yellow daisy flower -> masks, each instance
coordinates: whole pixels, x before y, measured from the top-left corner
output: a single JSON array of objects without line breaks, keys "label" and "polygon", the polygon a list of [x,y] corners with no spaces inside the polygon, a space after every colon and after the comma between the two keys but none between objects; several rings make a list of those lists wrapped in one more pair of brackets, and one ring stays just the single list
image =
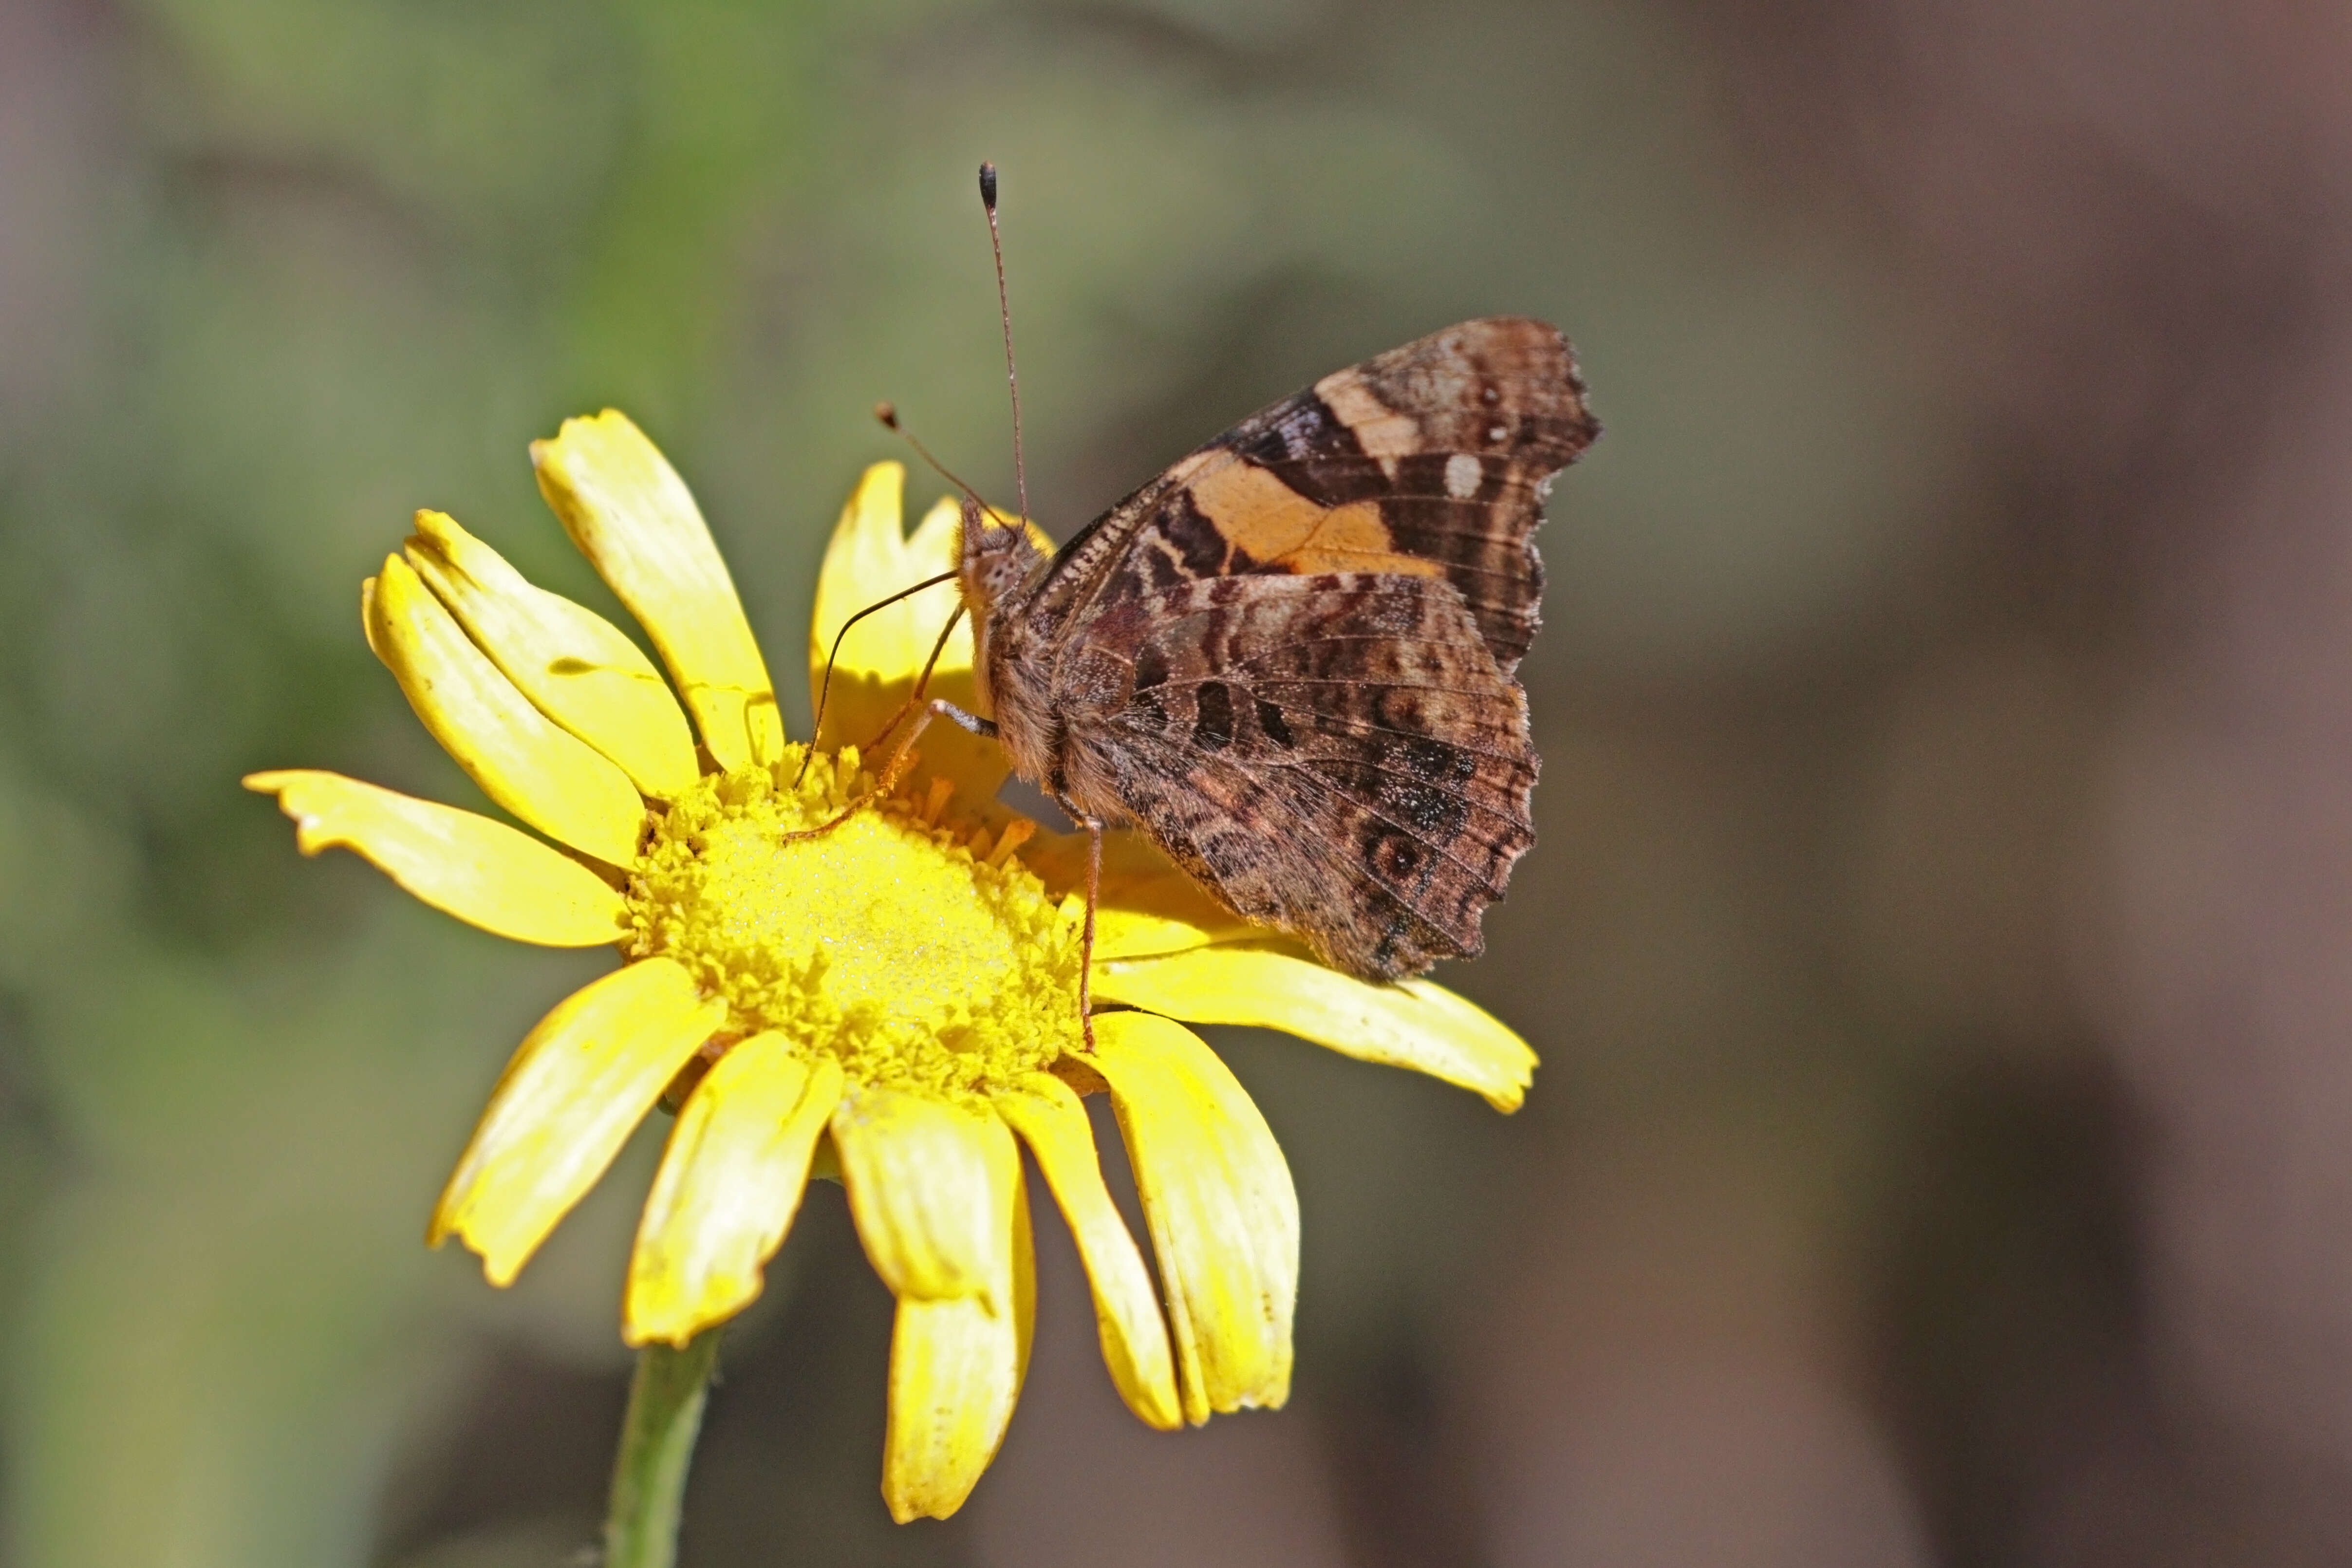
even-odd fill
[{"label": "yellow daisy flower", "polygon": [[[624,964],[559,1004],[520,1045],[434,1213],[429,1238],[460,1237],[504,1286],[605,1169],[640,1120],[666,1099],[677,1113],[635,1237],[622,1315],[629,1343],[682,1345],[752,1301],[814,1167],[838,1171],[866,1255],[898,1300],[882,1490],[898,1520],[953,1513],[999,1447],[1028,1359],[1033,1252],[1019,1150],[1024,1143],[1078,1240],[1111,1379],[1139,1418],[1160,1429],[1286,1398],[1297,1254],[1297,1205],[1285,1161],[1262,1116],[1223,1062],[1179,1020],[1272,1026],[1361,1058],[1419,1068],[1516,1109],[1535,1063],[1523,1041],[1485,1013],[1433,984],[1369,984],[1322,967],[1296,944],[1237,921],[1131,835],[1111,836],[1101,890],[1092,994],[1106,1004],[1088,1053],[1076,1015],[1085,840],[1049,833],[995,801],[1005,766],[993,745],[935,727],[901,788],[824,837],[790,840],[875,787],[857,751],[906,700],[957,591],[948,583],[861,620],[844,641],[814,757],[786,739],[768,671],[705,521],[677,473],[628,419],[609,410],[531,447],[541,490],[568,532],[644,627],[675,683],[600,616],[538,588],[448,517],[430,510],[362,593],[365,635],[429,730],[491,799],[536,833],[321,771],[271,771],[247,778],[296,820],[302,851],[349,847],[431,905],[499,935],[551,946],[615,945]],[[852,613],[954,563],[959,520],[944,500],[909,537],[901,523],[901,468],[869,468],[833,535],[815,597],[812,675]],[[1082,1094],[1110,1094],[1165,1288],[1164,1302],[1107,1189]],[[932,679],[935,692],[971,705],[972,640],[960,626]]]}]

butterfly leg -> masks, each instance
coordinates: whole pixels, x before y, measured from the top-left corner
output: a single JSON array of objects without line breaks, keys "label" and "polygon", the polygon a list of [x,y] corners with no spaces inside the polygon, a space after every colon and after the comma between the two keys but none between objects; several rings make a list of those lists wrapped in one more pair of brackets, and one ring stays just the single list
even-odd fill
[{"label": "butterfly leg", "polygon": [[1091,978],[1101,866],[1104,823],[1099,817],[1089,815],[1078,819],[1088,834],[1087,884],[1082,942],[1078,1005],[1085,1048],[1090,1055],[1096,1047],[1091,1016]]},{"label": "butterfly leg", "polygon": [[943,700],[932,700],[918,715],[915,721],[894,751],[875,788],[857,797],[832,818],[815,827],[782,834],[778,842],[788,842],[821,837],[839,827],[867,805],[894,792],[913,761],[915,744],[934,718],[945,717],[973,734],[992,738],[997,727],[991,721],[968,713]]},{"label": "butterfly leg", "polygon": [[994,721],[965,711],[942,699],[931,700],[927,706],[927,716],[919,721],[918,730],[932,717],[944,717],[973,735],[985,739],[994,739],[998,733],[998,728]]},{"label": "butterfly leg", "polygon": [[[964,608],[960,603],[939,636],[911,692],[864,750],[874,751],[923,700],[928,683],[949,639],[964,613]],[[969,730],[973,723],[986,722],[957,710],[958,721]]]},{"label": "butterfly leg", "polygon": [[[849,629],[866,616],[927,588],[952,580],[958,574],[953,570],[934,575],[863,608],[848,617],[835,635],[832,649],[826,660],[812,726],[812,739],[792,784],[797,789],[815,752],[814,736],[821,731],[840,647]],[[922,679],[917,685],[918,697],[950,631],[962,612],[961,605],[934,648],[931,662],[926,664]],[[903,708],[891,721],[891,729],[903,718],[908,708]]]}]

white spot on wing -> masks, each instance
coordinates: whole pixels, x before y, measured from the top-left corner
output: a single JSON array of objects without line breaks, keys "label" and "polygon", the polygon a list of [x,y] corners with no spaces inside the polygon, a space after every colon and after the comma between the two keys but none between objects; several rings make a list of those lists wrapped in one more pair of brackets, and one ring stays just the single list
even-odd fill
[{"label": "white spot on wing", "polygon": [[1457,500],[1466,500],[1475,495],[1483,479],[1483,467],[1475,457],[1467,453],[1455,453],[1449,457],[1444,468],[1444,485],[1447,495]]}]

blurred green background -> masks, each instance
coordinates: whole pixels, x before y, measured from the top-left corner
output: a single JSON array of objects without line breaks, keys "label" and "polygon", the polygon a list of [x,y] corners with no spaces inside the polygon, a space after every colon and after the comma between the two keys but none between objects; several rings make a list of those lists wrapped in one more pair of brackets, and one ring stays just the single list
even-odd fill
[{"label": "blurred green background", "polygon": [[898,455],[866,412],[886,397],[950,465],[1008,500],[1012,478],[992,280],[971,171],[999,163],[1034,498],[1059,537],[1201,439],[1326,371],[1469,314],[1541,314],[1575,339],[1609,435],[1554,492],[1547,632],[1525,668],[1546,760],[1538,847],[1488,921],[1490,956],[1442,976],[1521,1027],[1546,1059],[1523,1115],[1268,1037],[1219,1037],[1294,1160],[1307,1233],[1295,1404],[1170,1438],[1134,1426],[1108,1390],[1066,1236],[1044,1218],[1039,1355],[1004,1455],[957,1521],[894,1530],[876,1494],[889,1304],[823,1188],[730,1345],[688,1512],[688,1563],[1842,1564],[2352,1562],[2352,958],[2347,451],[2352,36],[2331,7],[1740,0],[1051,0],[1000,5],[396,0],[0,0],[0,1561],[10,1567],[572,1564],[593,1534],[628,1364],[615,1331],[623,1253],[652,1148],[641,1141],[511,1292],[419,1241],[427,1209],[512,1041],[600,961],[510,946],[424,910],[348,855],[306,862],[242,771],[310,764],[473,804],[360,639],[356,590],[422,505],[446,509],[550,587],[613,607],[537,500],[523,448],[572,412],[627,409],[698,490],[801,729],[803,631],[822,541],[864,463]]}]

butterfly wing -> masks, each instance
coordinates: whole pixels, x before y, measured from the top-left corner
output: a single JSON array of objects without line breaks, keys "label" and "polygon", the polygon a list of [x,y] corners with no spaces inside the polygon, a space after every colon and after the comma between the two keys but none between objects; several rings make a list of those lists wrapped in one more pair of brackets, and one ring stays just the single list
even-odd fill
[{"label": "butterfly wing", "polygon": [[1503,318],[1463,323],[1331,375],[1243,423],[1129,497],[1070,542],[1003,616],[989,661],[1000,733],[1012,755],[1066,801],[1110,821],[1131,821],[1239,913],[1300,934],[1332,963],[1365,977],[1393,978],[1482,949],[1480,919],[1534,837],[1529,802],[1538,767],[1515,670],[1536,629],[1543,574],[1532,541],[1549,479],[1596,437],[1569,344],[1544,322]]},{"label": "butterfly wing", "polygon": [[1440,577],[1460,592],[1499,668],[1509,675],[1533,638],[1544,576],[1532,540],[1551,476],[1576,458],[1598,434],[1569,343],[1554,327],[1529,319],[1468,321],[1335,374],[1237,426],[1121,502],[1060,551],[1030,606],[1047,641],[1155,591],[1202,577],[1369,572]]},{"label": "butterfly wing", "polygon": [[1528,808],[1537,774],[1523,693],[1498,669],[1460,595],[1431,578],[1379,573],[1201,581],[1155,592],[1131,607],[1131,662],[1103,650],[1091,658],[1125,663],[1129,698],[1106,712],[1071,715],[1064,762],[1069,778],[1105,783],[1131,817],[1175,860],[1244,916],[1302,934],[1331,963],[1366,977],[1392,978],[1481,950],[1480,918],[1535,837]]}]

